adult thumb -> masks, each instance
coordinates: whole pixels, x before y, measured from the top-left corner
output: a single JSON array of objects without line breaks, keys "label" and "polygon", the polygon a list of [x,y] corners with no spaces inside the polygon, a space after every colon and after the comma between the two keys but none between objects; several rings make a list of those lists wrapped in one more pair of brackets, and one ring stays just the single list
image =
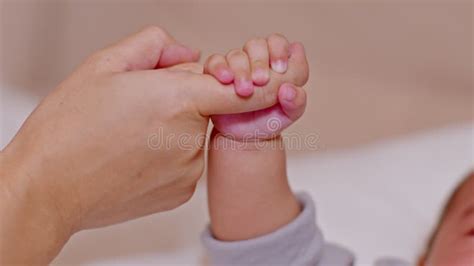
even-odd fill
[{"label": "adult thumb", "polygon": [[192,83],[187,84],[189,88],[193,88],[190,92],[197,107],[200,113],[205,116],[224,114],[240,113],[254,111],[266,108],[275,105],[278,101],[278,92],[280,87],[284,82],[283,75],[276,73],[272,73],[271,76],[270,81],[264,86],[256,88],[253,94],[248,97],[242,97],[236,94],[232,84],[230,85],[223,85],[213,77],[209,75],[196,75],[197,78],[192,79]]}]

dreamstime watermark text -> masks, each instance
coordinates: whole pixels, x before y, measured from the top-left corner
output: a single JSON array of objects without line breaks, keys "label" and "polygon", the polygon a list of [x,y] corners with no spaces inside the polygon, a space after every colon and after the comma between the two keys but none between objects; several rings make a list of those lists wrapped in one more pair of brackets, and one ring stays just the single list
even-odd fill
[{"label": "dreamstime watermark text", "polygon": [[[282,121],[277,118],[270,118],[263,129],[256,128],[251,132],[247,132],[243,134],[218,133],[226,139],[218,141],[213,141],[208,144],[213,145],[212,149],[229,149],[233,150],[252,149],[257,150],[262,149],[284,149],[294,151],[313,151],[318,149],[319,135],[315,133],[303,134],[294,132],[279,134],[284,129]],[[204,133],[195,134],[185,133],[171,133],[165,132],[164,128],[158,128],[157,131],[149,135],[147,141],[147,146],[153,150],[170,150],[177,149],[187,151],[206,148],[206,143],[207,135]]]}]

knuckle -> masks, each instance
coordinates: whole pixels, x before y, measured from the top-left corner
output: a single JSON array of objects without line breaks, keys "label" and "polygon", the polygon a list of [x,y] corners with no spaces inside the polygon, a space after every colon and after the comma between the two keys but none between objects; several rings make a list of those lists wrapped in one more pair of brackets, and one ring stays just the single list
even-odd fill
[{"label": "knuckle", "polygon": [[229,59],[231,58],[238,57],[245,55],[243,51],[240,49],[233,49],[228,52],[226,57]]},{"label": "knuckle", "polygon": [[85,65],[94,72],[100,72],[107,69],[108,67],[112,62],[114,57],[110,55],[110,53],[107,48],[97,51],[91,55],[85,60],[84,65]]},{"label": "knuckle", "polygon": [[203,173],[204,169],[204,165],[203,163],[199,163],[195,165],[195,166],[188,170],[186,175],[189,183],[194,184],[199,180]]},{"label": "knuckle", "polygon": [[214,64],[219,63],[223,61],[224,61],[224,56],[220,54],[214,54],[210,56],[209,57],[207,61],[207,64]]},{"label": "knuckle", "polygon": [[182,178],[180,183],[180,188],[179,190],[181,191],[180,196],[180,200],[181,204],[182,204],[188,201],[194,194],[196,190],[197,184],[198,181],[200,176],[202,175],[202,171],[199,171],[199,173],[194,173],[188,172],[185,177]]},{"label": "knuckle", "polygon": [[158,43],[167,42],[171,40],[172,39],[170,35],[163,29],[160,27],[152,25],[153,26],[148,26],[143,29],[140,33],[153,40],[157,42]]},{"label": "knuckle", "polygon": [[196,190],[196,184],[193,184],[193,185],[185,189],[181,195],[180,200],[179,198],[179,203],[180,205],[184,204],[190,200],[194,194]]},{"label": "knuckle", "polygon": [[143,28],[141,32],[145,34],[155,35],[163,37],[168,35],[166,31],[160,27],[155,25],[151,25],[149,26],[145,26],[147,27]]},{"label": "knuckle", "polygon": [[164,205],[161,209],[161,211],[167,211],[172,210],[188,202],[192,197],[193,196],[196,189],[196,184],[193,186],[188,187],[184,188],[180,188],[173,191],[175,192],[169,197],[170,201],[164,204]]},{"label": "knuckle", "polygon": [[[202,175],[203,175],[204,169],[204,162],[201,157],[201,159],[200,160],[196,160],[188,167],[186,167],[180,170],[180,172],[178,180],[180,180],[180,187],[185,188],[194,187],[199,180]],[[191,147],[194,149],[198,149],[200,147],[195,146]],[[197,143],[192,143],[193,145],[196,144],[197,146]]]},{"label": "knuckle", "polygon": [[260,37],[255,37],[257,38],[253,38],[247,41],[244,46],[244,50],[246,50],[246,51],[252,48],[252,47],[266,45],[266,41],[265,39]]},{"label": "knuckle", "polygon": [[269,35],[268,39],[269,43],[271,41],[287,41],[286,37],[283,34],[279,33],[273,33]]}]

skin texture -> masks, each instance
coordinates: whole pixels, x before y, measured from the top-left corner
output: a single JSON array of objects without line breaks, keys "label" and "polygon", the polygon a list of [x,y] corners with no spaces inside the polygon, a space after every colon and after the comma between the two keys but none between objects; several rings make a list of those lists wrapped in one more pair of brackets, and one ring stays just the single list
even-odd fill
[{"label": "skin texture", "polygon": [[442,266],[446,265],[455,266],[467,266],[474,265],[474,174],[472,172],[454,196],[451,204],[449,204],[446,214],[442,219],[434,240],[433,244],[426,259],[421,262],[420,265],[433,266]]},{"label": "skin texture", "polygon": [[223,84],[233,83],[236,93],[244,97],[248,97],[256,91],[260,91],[262,86],[273,83],[272,77],[276,77],[288,83],[280,89],[278,96],[278,103],[264,110],[226,115],[212,115],[213,124],[218,131],[230,138],[237,140],[269,139],[276,136],[301,116],[305,110],[298,107],[307,100],[305,91],[298,87],[306,84],[309,74],[309,69],[303,45],[299,43],[289,43],[285,37],[279,34],[272,34],[267,39],[254,38],[246,42],[242,50],[234,49],[228,52],[226,56],[216,54],[209,57],[204,67],[204,72],[212,75]]},{"label": "skin texture", "polygon": [[[215,128],[211,137],[208,164],[208,198],[212,232],[215,238],[225,241],[235,241],[249,239],[270,233],[293,220],[300,213],[300,205],[289,187],[286,171],[286,157],[282,140],[280,136],[281,131],[297,120],[304,112],[306,104],[306,95],[304,90],[287,82],[280,89],[277,104],[267,109],[239,114],[212,116]],[[243,51],[231,50],[227,55],[226,60],[221,56],[210,56],[204,70],[213,75],[223,83],[228,83],[230,79],[222,80],[228,76],[221,73],[230,73],[237,78],[234,83],[236,92],[248,92],[240,87],[239,78],[253,79],[253,85],[263,85],[273,81],[269,78],[278,72],[283,73],[283,79],[287,81],[297,81],[297,85],[304,85],[308,77],[308,68],[303,47],[299,44],[289,44],[283,36],[274,34],[265,40],[258,38],[247,41]],[[279,62],[276,71],[272,62]],[[276,122],[276,126],[269,122]]]},{"label": "skin texture", "polygon": [[294,220],[300,212],[300,206],[289,186],[286,174],[286,158],[282,141],[279,137],[268,140],[262,140],[258,142],[239,142],[223,136],[214,131],[210,144],[208,171],[208,199],[211,222],[211,230],[215,238],[225,241],[234,241],[250,239],[270,233]]},{"label": "skin texture", "polygon": [[[278,77],[257,92],[246,98],[236,95],[229,85],[223,85],[212,76],[203,74],[201,66],[192,62],[198,59],[199,53],[178,43],[162,29],[157,27],[148,27],[140,32],[92,55],[42,101],[29,117],[12,141],[0,154],[0,247],[0,264],[47,264],[56,256],[66,242],[74,233],[84,229],[104,226],[175,208],[188,200],[192,195],[197,182],[203,171],[204,159],[203,145],[210,115],[246,112],[267,108],[276,104],[279,88],[283,81]],[[178,136],[185,136],[188,141],[184,147]]]}]

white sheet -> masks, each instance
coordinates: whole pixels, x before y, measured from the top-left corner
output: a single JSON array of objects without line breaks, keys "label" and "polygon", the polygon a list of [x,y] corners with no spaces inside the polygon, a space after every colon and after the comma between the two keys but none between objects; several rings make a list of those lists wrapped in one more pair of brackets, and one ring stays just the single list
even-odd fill
[{"label": "white sheet", "polygon": [[[436,221],[438,210],[452,188],[473,166],[473,124],[453,126],[433,131],[421,133],[391,141],[377,143],[361,148],[330,153],[294,156],[289,158],[289,173],[294,190],[306,190],[315,198],[319,209],[318,219],[328,239],[351,248],[358,256],[358,265],[371,265],[376,258],[382,256],[397,256],[413,261],[422,249],[429,232]],[[84,231],[74,236],[53,264],[81,264],[88,265],[111,264],[200,265],[206,262],[199,241],[199,234],[207,221],[205,187],[201,184],[192,200],[176,210],[97,230]],[[33,107],[36,99],[24,100],[22,95],[3,95],[2,104],[7,98],[17,104],[2,105],[0,145],[5,145],[14,134]]]},{"label": "white sheet", "polygon": [[395,256],[414,261],[423,249],[427,238],[437,219],[439,210],[451,190],[456,184],[473,166],[473,125],[460,125],[406,137],[392,141],[374,144],[360,149],[339,152],[321,156],[307,156],[290,159],[289,170],[294,188],[309,190],[316,200],[319,211],[319,221],[328,239],[349,246],[358,256],[358,265],[370,265],[377,256]]}]

